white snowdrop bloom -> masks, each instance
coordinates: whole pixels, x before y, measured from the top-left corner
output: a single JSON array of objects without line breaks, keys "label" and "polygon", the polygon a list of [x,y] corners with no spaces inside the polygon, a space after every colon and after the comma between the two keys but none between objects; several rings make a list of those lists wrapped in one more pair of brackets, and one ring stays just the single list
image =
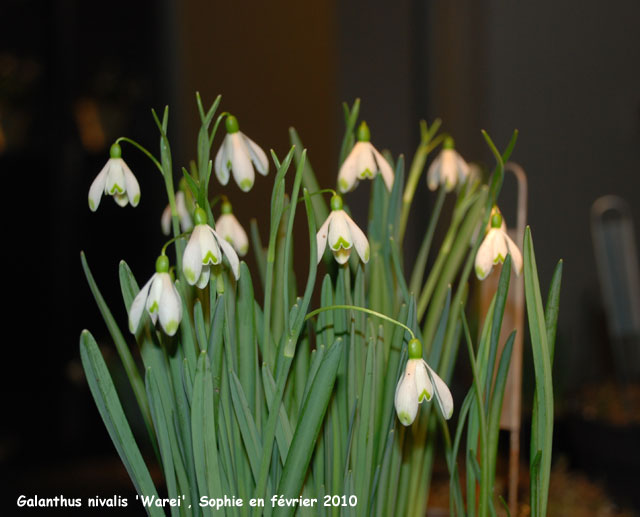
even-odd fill
[{"label": "white snowdrop bloom", "polygon": [[[191,216],[187,207],[187,203],[185,193],[180,189],[175,196],[176,208],[182,233],[190,231],[193,227],[193,222]],[[161,218],[161,226],[163,234],[167,236],[171,234],[171,209],[168,203],[163,212]]]},{"label": "white snowdrop bloom", "polygon": [[161,255],[156,262],[156,272],[142,288],[134,299],[129,312],[129,329],[133,334],[137,332],[142,315],[145,307],[154,325],[159,321],[162,328],[167,335],[172,336],[176,333],[182,317],[182,304],[180,296],[169,273],[169,260],[165,255]]},{"label": "white snowdrop bloom", "polygon": [[449,419],[453,413],[453,400],[449,388],[429,365],[422,358],[422,347],[420,341],[414,338],[409,343],[409,359],[406,365],[404,374],[400,379],[396,389],[394,402],[398,418],[403,425],[408,426],[414,422],[418,411],[418,406],[425,400],[430,401],[434,393],[439,406],[445,419]]},{"label": "white snowdrop bloom", "polygon": [[233,115],[228,115],[225,122],[227,134],[216,156],[214,166],[217,178],[223,186],[229,182],[230,170],[239,188],[245,192],[252,188],[255,178],[254,165],[260,174],[267,175],[269,167],[268,159],[264,151],[254,142],[240,131],[237,120]]},{"label": "white snowdrop bloom", "polygon": [[216,220],[215,229],[219,236],[229,242],[240,256],[245,256],[248,250],[249,244],[247,234],[237,219],[233,214],[231,205],[227,200],[222,204],[220,217]]},{"label": "white snowdrop bloom", "polygon": [[490,222],[490,226],[478,250],[475,260],[475,269],[478,279],[483,280],[489,275],[494,265],[499,263],[503,263],[508,253],[511,256],[512,269],[518,276],[522,270],[523,264],[522,254],[519,248],[509,236],[501,214],[497,207],[494,207]]},{"label": "white snowdrop bloom", "polygon": [[360,258],[364,263],[368,262],[370,254],[370,249],[368,241],[365,235],[352,219],[342,208],[343,204],[342,199],[339,195],[334,195],[331,200],[331,206],[332,210],[327,218],[317,233],[317,259],[319,263],[323,255],[328,242],[329,247],[333,253],[336,260],[339,264],[344,264],[349,258],[352,248],[355,248]]},{"label": "white snowdrop bloom", "polygon": [[447,192],[452,191],[458,183],[463,183],[470,174],[470,167],[466,162],[454,148],[454,142],[452,138],[448,137],[444,141],[442,150],[430,166],[427,173],[427,183],[430,190],[435,191],[440,185],[444,185]]},{"label": "white snowdrop bloom", "polygon": [[239,279],[239,259],[233,247],[212,228],[206,223],[207,219],[206,212],[198,206],[194,215],[195,225],[190,238],[184,251],[182,267],[184,275],[190,285],[196,285],[200,288],[204,288],[208,283],[210,275],[210,265],[219,265],[222,261],[222,251],[228,260],[235,278]]},{"label": "white snowdrop bloom", "polygon": [[370,142],[370,132],[366,123],[362,122],[358,130],[357,137],[357,142],[345,160],[340,169],[338,176],[338,186],[341,192],[345,193],[353,190],[361,179],[372,179],[379,173],[381,174],[386,186],[389,191],[392,189],[394,178],[393,170],[385,158],[375,148]]},{"label": "white snowdrop bloom", "polygon": [[140,198],[140,190],[138,182],[130,169],[121,157],[121,149],[119,144],[115,143],[110,147],[110,158],[101,171],[94,180],[89,190],[88,201],[91,211],[96,211],[100,203],[102,195],[111,195],[119,206],[123,207],[130,203],[134,207],[138,205]]}]

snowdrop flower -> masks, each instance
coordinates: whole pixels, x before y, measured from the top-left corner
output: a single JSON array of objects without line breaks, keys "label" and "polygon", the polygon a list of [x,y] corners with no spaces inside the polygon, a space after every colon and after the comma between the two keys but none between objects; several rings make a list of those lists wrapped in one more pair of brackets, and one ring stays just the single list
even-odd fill
[{"label": "snowdrop flower", "polygon": [[366,178],[373,179],[378,172],[381,174],[386,186],[389,191],[391,191],[394,179],[394,175],[391,167],[384,157],[378,152],[370,142],[370,132],[367,124],[363,121],[360,126],[357,133],[357,142],[345,160],[340,169],[338,177],[338,186],[341,192],[345,193],[354,189],[360,180]]},{"label": "snowdrop flower", "polygon": [[451,137],[447,137],[444,142],[442,150],[430,166],[427,173],[427,183],[430,190],[435,191],[439,185],[444,185],[446,192],[452,191],[458,183],[463,183],[470,173],[469,165],[466,162],[454,148],[454,142]]},{"label": "snowdrop flower", "polygon": [[[190,231],[193,227],[193,222],[187,206],[186,195],[182,190],[179,190],[175,196],[176,209],[179,217],[181,231],[184,233]],[[162,214],[161,219],[161,226],[163,234],[167,236],[171,234],[171,210],[170,205],[167,205]]]},{"label": "snowdrop flower", "polygon": [[404,373],[398,383],[395,394],[395,406],[398,418],[403,425],[408,426],[414,422],[418,411],[418,406],[425,400],[430,401],[434,393],[439,406],[445,419],[449,419],[453,413],[453,400],[449,388],[429,365],[422,358],[422,346],[419,340],[414,338],[408,344],[409,356]]},{"label": "snowdrop flower", "polygon": [[370,253],[370,249],[368,241],[365,235],[348,214],[342,209],[343,205],[342,198],[338,195],[334,195],[331,199],[331,212],[317,233],[317,259],[319,263],[324,253],[328,240],[329,247],[332,251],[336,260],[340,264],[344,264],[349,258],[352,249],[354,246],[359,256],[364,263],[368,262]]},{"label": "snowdrop flower", "polygon": [[180,296],[169,274],[169,259],[163,254],[156,260],[156,272],[142,288],[134,299],[129,312],[129,330],[135,334],[138,328],[145,307],[154,325],[159,320],[162,328],[167,335],[172,336],[176,333],[182,317],[182,304]]},{"label": "snowdrop flower", "polygon": [[483,280],[488,276],[495,264],[503,263],[508,252],[511,256],[512,269],[518,276],[522,270],[523,262],[521,253],[518,247],[508,235],[502,216],[497,206],[494,206],[490,221],[490,227],[485,236],[483,241],[478,250],[475,261],[475,269],[478,279]]},{"label": "snowdrop flower", "polygon": [[227,134],[215,158],[215,171],[218,179],[223,186],[229,182],[229,172],[231,171],[236,182],[242,191],[247,192],[252,188],[255,178],[254,165],[260,174],[267,175],[269,166],[267,157],[263,150],[254,142],[240,131],[237,120],[233,115],[228,115],[225,122]]},{"label": "snowdrop flower", "polygon": [[138,205],[140,198],[140,190],[138,182],[132,172],[121,157],[121,148],[119,144],[115,143],[110,147],[110,158],[99,174],[94,180],[89,191],[88,200],[91,211],[96,211],[101,200],[102,195],[111,195],[119,206],[123,207],[130,203],[134,207]]},{"label": "snowdrop flower", "polygon": [[220,217],[216,221],[215,229],[218,235],[230,243],[239,256],[245,256],[248,250],[249,244],[247,234],[237,219],[232,212],[232,206],[228,201],[224,201],[222,204]]},{"label": "snowdrop flower", "polygon": [[184,252],[182,265],[184,274],[189,284],[203,288],[207,285],[210,275],[210,266],[220,264],[222,260],[222,251],[229,261],[235,278],[239,279],[239,259],[232,246],[207,224],[207,217],[205,211],[199,207],[195,211],[194,218],[195,226]]}]

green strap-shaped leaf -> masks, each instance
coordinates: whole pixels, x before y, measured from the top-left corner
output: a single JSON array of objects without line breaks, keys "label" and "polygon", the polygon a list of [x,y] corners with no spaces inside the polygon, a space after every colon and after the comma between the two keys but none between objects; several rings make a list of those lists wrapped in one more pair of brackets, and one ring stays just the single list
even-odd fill
[{"label": "green strap-shaped leaf", "polygon": [[[343,342],[339,338],[327,352],[317,374],[307,400],[303,406],[300,419],[294,434],[277,492],[287,498],[296,498],[300,493],[318,434],[332,393],[340,359],[342,355]],[[274,512],[275,516],[292,515],[294,511],[293,507],[279,507]]]},{"label": "green strap-shaped leaf", "polygon": [[[141,495],[158,497],[156,489],[131,431],[120,402],[114,385],[106,365],[95,340],[88,330],[81,332],[80,343],[80,350],[81,360],[90,389],[106,428],[131,479],[137,491]],[[164,517],[164,512],[159,508],[151,506],[146,509],[150,516]]]},{"label": "green strap-shaped leaf", "polygon": [[531,464],[532,484],[534,474],[538,476],[535,483],[538,493],[538,498],[533,492],[531,503],[533,516],[545,516],[547,512],[547,506],[552,450],[554,406],[551,364],[551,355],[548,340],[548,331],[543,308],[530,228],[526,227],[524,245],[524,274],[525,294],[533,357],[536,383],[534,412],[532,424],[532,441],[531,448],[533,452],[542,451],[539,466],[534,473]]}]

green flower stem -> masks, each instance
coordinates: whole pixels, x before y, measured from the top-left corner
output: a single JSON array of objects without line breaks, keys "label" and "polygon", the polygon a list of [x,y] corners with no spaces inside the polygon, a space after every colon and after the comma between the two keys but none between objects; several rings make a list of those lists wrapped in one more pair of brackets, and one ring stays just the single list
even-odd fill
[{"label": "green flower stem", "polygon": [[354,310],[363,312],[367,314],[372,315],[401,327],[409,333],[412,339],[415,339],[415,335],[411,328],[404,324],[390,317],[373,310],[367,308],[350,305],[330,305],[332,306],[323,307],[316,309],[305,316],[305,321],[322,312],[335,309]]},{"label": "green flower stem", "polygon": [[163,173],[163,168],[159,161],[154,157],[152,153],[147,150],[147,149],[137,142],[127,137],[122,136],[116,139],[115,143],[118,144],[122,141],[129,143],[140,150],[142,152],[154,163],[161,173]]},{"label": "green flower stem", "polygon": [[[160,145],[161,153],[162,171],[164,179],[171,212],[173,233],[176,238],[180,235],[179,218],[176,205],[173,181],[172,161],[169,141],[166,133],[167,127],[169,110],[167,105],[164,111],[162,123],[155,112],[152,108],[152,114],[161,134]],[[184,249],[184,244],[179,239],[176,243],[176,263],[178,271],[180,277],[182,277],[182,257]]]},{"label": "green flower stem", "polygon": [[213,146],[213,141],[217,132],[218,127],[220,123],[223,119],[224,118],[230,114],[227,112],[222,112],[217,118],[215,123],[214,124],[212,131],[209,137],[209,147]]},{"label": "green flower stem", "polygon": [[172,238],[166,242],[163,246],[161,251],[161,255],[165,255],[166,254],[166,250],[168,246],[180,239],[185,238],[191,235],[191,231],[187,232],[185,232],[177,236]]},{"label": "green flower stem", "polygon": [[[476,199],[462,225],[446,262],[438,279],[437,286],[433,292],[429,311],[428,311],[423,330],[423,338],[425,342],[430,343],[436,329],[448,287],[453,282],[465,254],[468,258],[459,281],[462,283],[466,282],[474,264],[475,256],[482,239],[478,237],[470,253],[469,244],[485,204],[486,188],[484,188]],[[481,228],[487,225],[485,221]]]},{"label": "green flower stem", "polygon": [[452,218],[452,222],[440,248],[439,253],[433,266],[418,300],[418,320],[422,319],[436,287],[443,276],[441,272],[443,268],[448,268],[451,262],[450,258],[450,253],[460,238],[460,232],[457,230],[465,218],[465,215],[470,218],[477,218],[479,214],[475,212],[483,206],[478,203],[478,199],[483,195],[474,193],[462,202],[456,205]]},{"label": "green flower stem", "polygon": [[428,227],[416,259],[409,286],[409,292],[417,294],[422,283],[424,270],[426,265],[433,237],[446,195],[446,188],[442,184],[439,189],[433,211],[431,215]]},{"label": "green flower stem", "polygon": [[291,245],[293,226],[302,178],[302,173],[304,169],[306,158],[306,148],[302,153],[301,158],[298,162],[291,197],[289,217],[287,224],[284,252],[284,260],[282,272],[282,292],[284,303],[284,309],[283,313],[284,319],[284,331],[288,332],[290,327],[289,324],[290,308],[289,301],[289,288],[288,284],[289,276],[289,265],[291,261],[291,255],[293,252],[293,246]]},{"label": "green flower stem", "polygon": [[437,147],[444,138],[443,134],[434,139],[433,138],[441,124],[441,120],[437,118],[427,131],[426,121],[422,121],[421,126],[421,131],[422,135],[421,142],[413,158],[403,196],[403,200],[401,216],[398,232],[398,241],[401,246],[405,232],[411,206],[419,180],[430,152]]}]

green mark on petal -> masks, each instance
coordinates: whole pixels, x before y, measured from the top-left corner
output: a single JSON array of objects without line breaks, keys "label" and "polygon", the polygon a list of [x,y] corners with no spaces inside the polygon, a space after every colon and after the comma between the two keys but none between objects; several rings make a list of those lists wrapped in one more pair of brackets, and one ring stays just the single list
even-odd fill
[{"label": "green mark on petal", "polygon": [[399,412],[398,417],[402,424],[406,426],[410,426],[413,421],[408,413],[404,412]]},{"label": "green mark on petal", "polygon": [[339,189],[343,192],[347,192],[349,188],[349,185],[347,181],[343,178],[342,178],[338,180]]},{"label": "green mark on petal", "polygon": [[124,189],[117,184],[114,184],[111,189],[110,192],[111,196],[112,195],[116,194],[116,190],[118,194],[122,194],[124,193]]},{"label": "green mark on petal", "polygon": [[232,162],[229,160],[228,160],[226,165],[227,167],[227,169],[231,169],[232,167]]},{"label": "green mark on petal", "polygon": [[432,394],[430,393],[425,389],[419,394],[418,399],[419,403],[426,399],[427,401],[431,400]]},{"label": "green mark on petal", "polygon": [[335,251],[336,251],[342,247],[342,248],[347,249],[351,248],[352,244],[353,243],[350,243],[341,236],[340,236],[337,241],[333,244],[331,245],[331,249]]},{"label": "green mark on petal", "polygon": [[195,283],[196,280],[194,271],[188,268],[184,268],[183,271],[187,279],[191,284]]},{"label": "green mark on petal", "polygon": [[373,179],[374,175],[374,173],[368,168],[365,169],[365,170],[361,172],[359,176],[360,176],[361,179],[367,179],[365,178]]},{"label": "green mark on petal", "polygon": [[499,253],[496,258],[495,258],[493,262],[494,264],[503,263],[505,259],[506,258]]},{"label": "green mark on petal", "polygon": [[241,190],[245,191],[245,192],[250,190],[251,189],[253,185],[253,181],[249,179],[245,179],[241,181],[239,185],[241,189]]},{"label": "green mark on petal", "polygon": [[370,248],[368,245],[364,252],[364,256],[363,260],[365,263],[369,261],[370,255]]},{"label": "green mark on petal", "polygon": [[133,201],[133,205],[137,205],[139,202],[140,198],[140,194],[136,194],[138,195],[135,195]]},{"label": "green mark on petal", "polygon": [[152,314],[158,311],[159,307],[157,302],[154,301],[152,305],[148,308],[148,312],[151,314]]},{"label": "green mark on petal", "polygon": [[179,323],[177,321],[173,320],[169,322],[168,322],[165,328],[166,333],[170,335],[174,334],[177,329]]},{"label": "green mark on petal", "polygon": [[89,206],[92,211],[94,211],[96,210],[94,201],[91,199],[89,199]]},{"label": "green mark on petal", "polygon": [[481,280],[482,280],[486,277],[487,273],[479,266],[476,266],[475,270],[476,274],[477,277]]},{"label": "green mark on petal", "polygon": [[210,251],[209,250],[203,259],[202,263],[205,265],[210,263],[214,264],[218,264],[219,263],[219,259],[213,255],[214,254]]}]

